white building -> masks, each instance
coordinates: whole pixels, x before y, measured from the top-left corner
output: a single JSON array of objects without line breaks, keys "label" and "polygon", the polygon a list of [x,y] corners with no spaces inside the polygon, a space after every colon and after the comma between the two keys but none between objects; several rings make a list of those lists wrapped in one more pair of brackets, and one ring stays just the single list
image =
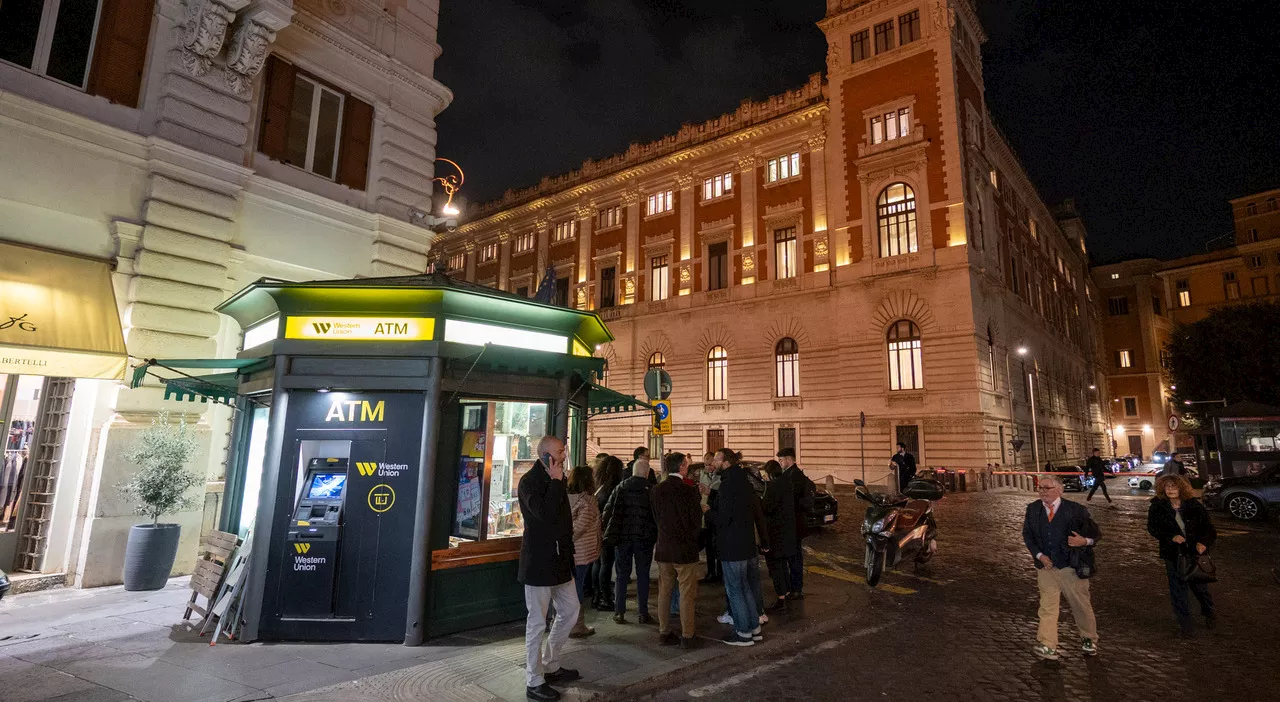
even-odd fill
[{"label": "white building", "polygon": [[[145,358],[230,358],[240,347],[242,330],[212,307],[251,281],[264,276],[295,280],[418,273],[424,269],[433,232],[409,222],[409,208],[429,209],[436,142],[434,117],[450,103],[453,94],[433,79],[439,0],[297,0],[47,0],[5,9],[0,31],[0,323],[30,315],[0,332],[0,420],[5,421],[6,460],[0,467],[0,569],[39,572],[81,587],[119,583],[128,528],[139,521],[114,487],[131,473],[121,454],[161,408],[195,421],[201,438],[199,465],[208,476],[203,510],[175,516],[185,526],[176,573],[190,568],[201,529],[211,527],[219,507],[231,410],[225,406],[164,400],[159,382],[132,391],[119,380],[61,380],[23,373],[118,374],[110,362],[85,370],[83,353],[57,354],[77,336],[96,336],[108,347],[123,334],[131,365]],[[110,323],[88,335],[84,321],[96,315]]]}]

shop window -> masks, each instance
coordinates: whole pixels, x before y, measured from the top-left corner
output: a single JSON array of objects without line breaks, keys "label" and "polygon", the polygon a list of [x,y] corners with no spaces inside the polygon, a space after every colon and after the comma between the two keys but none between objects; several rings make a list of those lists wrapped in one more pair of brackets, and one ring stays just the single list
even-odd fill
[{"label": "shop window", "polygon": [[775,278],[780,279],[795,278],[798,274],[798,243],[796,237],[796,227],[779,228],[774,231]]},{"label": "shop window", "polygon": [[775,347],[775,356],[776,378],[775,391],[777,397],[799,397],[798,374],[798,367],[799,361],[798,346],[794,339],[788,337],[780,340]]},{"label": "shop window", "polygon": [[600,275],[600,308],[604,309],[616,306],[616,290],[617,284],[615,267],[611,266],[602,269]]},{"label": "shop window", "polygon": [[548,405],[544,403],[463,401],[460,406],[462,415],[455,515],[449,545],[454,548],[464,542],[522,536],[524,528],[517,495],[519,480],[534,466],[538,441],[548,432]]},{"label": "shop window", "polygon": [[717,345],[710,350],[707,357],[707,392],[706,397],[708,401],[718,401],[725,400],[727,395],[727,363],[728,355],[724,347]]},{"label": "shop window", "polygon": [[918,245],[916,223],[916,203],[913,188],[903,183],[894,183],[885,188],[879,195],[877,203],[877,215],[880,257],[888,257],[918,252]]},{"label": "shop window", "polygon": [[4,447],[3,458],[0,462],[0,533],[16,531],[32,450],[41,396],[45,378],[40,376],[0,376],[0,427],[3,427]]},{"label": "shop window", "polygon": [[131,107],[137,107],[150,32],[154,4],[149,0],[111,0],[105,3],[94,0],[24,0],[0,3],[0,59],[42,76]]},{"label": "shop window", "polygon": [[889,390],[912,390],[923,389],[922,368],[922,342],[919,331],[915,324],[908,320],[900,320],[892,325],[886,335],[889,366]]},{"label": "shop window", "polygon": [[870,31],[865,29],[851,35],[851,63],[856,63],[867,59],[871,57],[870,44]]},{"label": "shop window", "polygon": [[667,255],[652,257],[650,264],[651,290],[652,300],[657,301],[668,299],[670,293],[670,269]]},{"label": "shop window", "polygon": [[1136,397],[1124,397],[1123,401],[1124,417],[1138,417],[1138,405]]},{"label": "shop window", "polygon": [[765,179],[768,184],[800,176],[800,156],[799,151],[766,160]]},{"label": "shop window", "polygon": [[302,71],[273,55],[269,57],[264,92],[259,150],[267,156],[355,189],[364,190],[366,186],[373,118],[373,106]]},{"label": "shop window", "polygon": [[727,288],[729,284],[728,255],[728,245],[726,241],[708,245],[708,289],[713,291]]}]

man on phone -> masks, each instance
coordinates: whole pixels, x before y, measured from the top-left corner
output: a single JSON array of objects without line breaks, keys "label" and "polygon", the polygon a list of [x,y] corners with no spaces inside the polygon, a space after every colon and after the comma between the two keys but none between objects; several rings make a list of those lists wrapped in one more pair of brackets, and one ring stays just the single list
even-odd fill
[{"label": "man on phone", "polygon": [[[580,679],[578,671],[561,667],[558,663],[560,652],[578,618],[579,604],[573,578],[574,560],[573,527],[565,477],[565,444],[555,436],[544,436],[538,443],[539,461],[519,480],[518,495],[524,528],[517,579],[524,585],[527,612],[526,631],[526,697],[540,702],[558,700],[561,694],[550,685]],[[548,606],[554,600],[555,618],[543,647],[543,642]]]}]

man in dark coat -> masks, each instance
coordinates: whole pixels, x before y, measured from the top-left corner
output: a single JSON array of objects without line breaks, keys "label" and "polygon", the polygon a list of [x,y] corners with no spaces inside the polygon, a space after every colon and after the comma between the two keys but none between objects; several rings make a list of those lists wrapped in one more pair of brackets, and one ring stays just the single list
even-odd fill
[{"label": "man in dark coat", "polygon": [[803,600],[803,548],[802,541],[808,531],[805,521],[806,515],[815,507],[816,485],[803,472],[796,461],[795,450],[788,447],[777,451],[778,461],[784,470],[784,477],[790,480],[795,505],[794,509],[796,526],[796,544],[794,555],[787,557],[787,564],[790,575],[788,598],[794,600]]},{"label": "man in dark coat", "polygon": [[1161,475],[1177,475],[1186,476],[1186,471],[1185,465],[1175,455],[1168,458],[1161,471]]},{"label": "man in dark coat", "polygon": [[[579,603],[573,577],[574,560],[573,529],[565,475],[565,444],[554,436],[544,436],[538,444],[539,459],[518,483],[518,498],[524,526],[518,577],[524,588],[527,611],[526,632],[526,692],[529,699],[543,701],[559,699],[561,694],[550,685],[576,680],[580,677],[578,671],[561,667],[557,661],[572,627],[578,621]],[[555,618],[544,648],[542,643],[549,604],[554,601]]]},{"label": "man in dark coat", "polygon": [[636,570],[638,623],[651,624],[653,620],[648,611],[650,572],[654,549],[658,534],[651,503],[650,492],[652,488],[647,460],[637,459],[632,465],[632,475],[618,485],[606,506],[602,518],[605,548],[615,548],[615,597],[614,622],[621,624],[625,623],[626,597],[633,564]]},{"label": "man in dark coat", "polygon": [[[654,556],[659,566],[659,600],[658,604],[659,640],[662,645],[680,644],[682,648],[692,648],[695,634],[695,608],[697,595],[698,539],[704,509],[698,489],[685,481],[690,463],[686,454],[672,453],[664,457],[665,479],[652,489],[650,496],[658,533]],[[679,638],[670,630],[671,596],[678,589],[681,632]]]},{"label": "man in dark coat", "polygon": [[1108,503],[1113,503],[1107,491],[1106,482],[1106,478],[1107,472],[1105,463],[1100,457],[1100,453],[1099,449],[1095,448],[1086,463],[1086,470],[1093,478],[1094,482],[1085,500],[1090,501],[1096,491],[1100,486]]},{"label": "man in dark coat", "polygon": [[1061,597],[1066,597],[1082,641],[1082,653],[1087,656],[1097,655],[1097,628],[1089,594],[1089,580],[1094,568],[1092,546],[1102,535],[1085,506],[1062,498],[1063,488],[1060,479],[1054,475],[1044,475],[1039,478],[1039,499],[1027,505],[1022,529],[1025,544],[1037,568],[1037,582],[1040,595],[1038,641],[1032,652],[1042,659],[1058,660],[1058,623]]},{"label": "man in dark coat", "polygon": [[757,556],[760,551],[768,551],[768,535],[760,500],[751,484],[736,452],[727,448],[717,451],[712,465],[721,477],[716,503],[707,513],[708,520],[715,525],[717,545],[735,631],[723,640],[727,645],[750,646],[760,639],[760,615],[754,594],[759,587],[759,569]]},{"label": "man in dark coat", "polygon": [[899,442],[897,445],[898,449],[896,454],[891,458],[891,462],[896,468],[897,472],[899,492],[904,494],[909,482],[914,478],[916,471],[916,464],[914,456],[907,449],[905,443]]},{"label": "man in dark coat", "polygon": [[766,557],[766,561],[777,599],[768,609],[772,611],[786,611],[788,607],[788,596],[791,590],[791,577],[788,565],[791,559],[798,553],[800,546],[797,530],[796,507],[793,482],[781,469],[780,464],[772,461],[765,465],[770,471],[763,506],[771,548]]}]

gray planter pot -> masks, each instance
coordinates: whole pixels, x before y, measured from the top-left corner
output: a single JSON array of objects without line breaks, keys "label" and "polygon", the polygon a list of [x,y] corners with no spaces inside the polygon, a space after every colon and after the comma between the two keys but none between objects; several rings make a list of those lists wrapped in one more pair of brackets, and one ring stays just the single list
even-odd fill
[{"label": "gray planter pot", "polygon": [[131,527],[126,548],[123,578],[125,590],[132,591],[158,590],[164,587],[171,572],[176,557],[181,529],[180,524],[144,524]]}]

